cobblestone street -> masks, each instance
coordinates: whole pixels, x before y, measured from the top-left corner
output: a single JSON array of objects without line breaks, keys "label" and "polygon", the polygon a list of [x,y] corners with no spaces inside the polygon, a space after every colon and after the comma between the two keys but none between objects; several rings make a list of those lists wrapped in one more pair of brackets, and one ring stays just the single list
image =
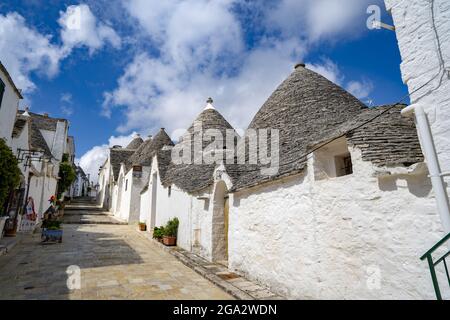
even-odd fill
[{"label": "cobblestone street", "polygon": [[[40,234],[24,237],[23,241],[10,253],[0,257],[0,299],[219,299],[232,299],[232,297],[184,265],[171,255],[149,241],[145,241],[131,226],[121,224],[97,210],[84,211],[81,207],[80,211],[66,212],[65,220],[71,224],[64,224],[64,238],[62,244],[40,245]],[[67,284],[69,275],[67,271],[70,266],[78,266],[81,270],[81,288],[77,290],[69,290]],[[95,223],[97,218],[100,223]],[[81,224],[75,224],[78,220]]]}]

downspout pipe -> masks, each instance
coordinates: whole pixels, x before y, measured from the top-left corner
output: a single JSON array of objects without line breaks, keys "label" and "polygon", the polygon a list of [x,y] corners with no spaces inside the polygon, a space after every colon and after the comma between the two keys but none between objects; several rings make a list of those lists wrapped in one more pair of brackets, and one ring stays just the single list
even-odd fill
[{"label": "downspout pipe", "polygon": [[444,175],[441,171],[437,154],[427,116],[424,109],[423,105],[418,104],[414,104],[402,110],[402,115],[408,117],[415,115],[417,127],[420,135],[421,143],[429,171],[432,184],[436,199],[438,211],[446,234],[450,233],[450,208],[444,181]]}]

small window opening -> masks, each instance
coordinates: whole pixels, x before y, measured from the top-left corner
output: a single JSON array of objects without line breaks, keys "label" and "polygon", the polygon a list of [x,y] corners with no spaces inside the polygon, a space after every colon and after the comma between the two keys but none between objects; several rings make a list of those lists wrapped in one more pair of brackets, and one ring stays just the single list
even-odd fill
[{"label": "small window opening", "polygon": [[172,186],[169,186],[168,189],[168,197],[171,197],[172,190]]},{"label": "small window opening", "polygon": [[345,154],[347,155],[337,156],[335,158],[336,172],[336,176],[339,177],[353,174],[353,168],[351,156],[350,154]]}]

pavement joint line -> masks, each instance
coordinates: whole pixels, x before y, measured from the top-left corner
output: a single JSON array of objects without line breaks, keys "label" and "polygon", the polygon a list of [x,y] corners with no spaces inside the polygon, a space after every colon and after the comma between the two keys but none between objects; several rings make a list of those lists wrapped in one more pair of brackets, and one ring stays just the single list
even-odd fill
[{"label": "pavement joint line", "polygon": [[[151,238],[151,235],[147,232],[142,232],[133,227],[132,230],[145,239],[151,242],[164,251],[169,253],[176,258],[186,266],[193,270],[197,273],[237,299],[242,300],[264,300],[268,298],[273,299],[284,299],[284,298],[271,292],[271,291],[239,275],[223,266],[208,262],[204,259],[191,252],[186,251],[178,247],[168,247]],[[232,274],[238,277],[226,281],[219,276],[224,274]],[[246,288],[257,288],[259,289],[248,292],[245,291]],[[220,271],[214,272],[210,269],[226,269],[226,271]],[[236,286],[241,283],[248,284],[242,288]]]}]

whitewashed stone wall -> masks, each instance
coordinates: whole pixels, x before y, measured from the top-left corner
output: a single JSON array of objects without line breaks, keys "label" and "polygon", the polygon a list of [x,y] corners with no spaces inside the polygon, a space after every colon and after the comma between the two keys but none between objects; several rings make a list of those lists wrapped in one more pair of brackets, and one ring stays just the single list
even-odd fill
[{"label": "whitewashed stone wall", "polygon": [[4,73],[0,71],[0,77],[5,85],[5,89],[3,97],[0,108],[0,138],[4,138],[8,146],[11,145],[13,129],[18,108],[20,99]]},{"label": "whitewashed stone wall", "polygon": [[434,299],[434,292],[426,262],[420,261],[420,257],[444,234],[437,214],[427,173],[419,170],[414,174],[400,174],[377,178],[372,163],[362,161],[360,151],[351,150],[354,167],[354,175],[318,181],[314,179],[313,158],[309,160],[307,174],[230,195],[229,263],[231,268],[289,298],[310,299]]},{"label": "whitewashed stone wall", "polygon": [[98,204],[102,206],[103,208],[112,211],[110,212],[115,212],[114,183],[114,178],[111,165],[109,156],[101,170],[99,174],[99,180],[98,178],[99,187],[97,197]]},{"label": "whitewashed stone wall", "polygon": [[150,200],[151,202],[150,193],[150,189],[146,190],[140,194],[140,222],[144,222],[147,223],[148,229],[150,228],[148,222],[150,218]]},{"label": "whitewashed stone wall", "polygon": [[[431,1],[417,0],[385,0],[386,7],[391,12],[395,25],[398,42],[402,58],[401,69],[404,83],[408,85],[412,103],[419,102],[425,105],[442,169],[445,172],[450,172],[450,50],[450,0],[434,0],[435,23],[436,33],[433,27]],[[439,54],[439,45],[443,63]],[[450,183],[450,176],[445,180]]]},{"label": "whitewashed stone wall", "polygon": [[[169,196],[169,189],[162,186],[159,175],[157,158],[155,157],[152,162],[152,177],[157,173],[157,180],[156,184],[157,188],[156,195],[156,215],[155,224],[157,227],[166,225],[168,221],[176,217],[180,222],[177,243],[180,247],[187,250],[191,250],[191,238],[192,222],[191,224],[192,201],[191,196],[185,193],[175,186],[171,186],[171,191]],[[148,213],[148,217],[150,218],[152,198],[152,180],[149,183],[149,197],[144,210]]]},{"label": "whitewashed stone wall", "polygon": [[[122,188],[118,191],[121,192],[121,203],[119,217],[124,220],[132,224],[140,222],[140,214],[141,208],[140,204],[141,198],[141,192],[145,186],[145,182],[148,181],[149,172],[150,168],[143,168],[142,177],[138,178],[133,176],[133,170],[129,170],[127,174],[124,176],[124,180]],[[124,174],[125,165],[122,165],[121,171],[120,175]]]},{"label": "whitewashed stone wall", "polygon": [[[194,195],[188,194],[173,184],[169,195],[169,188],[165,188],[161,183],[158,168],[157,158],[154,157],[152,164],[151,178],[156,173],[157,176],[156,187],[156,209],[155,224],[157,227],[166,225],[169,220],[174,218],[178,218],[180,222],[177,242],[178,246],[186,250],[194,252],[208,259],[211,259],[212,245],[211,239],[212,219],[212,206],[209,199],[211,198],[212,188],[207,189]],[[141,195],[141,206],[140,213],[141,219],[145,218],[149,227],[151,224],[152,184],[152,179],[149,179],[149,183],[148,190]]]}]

